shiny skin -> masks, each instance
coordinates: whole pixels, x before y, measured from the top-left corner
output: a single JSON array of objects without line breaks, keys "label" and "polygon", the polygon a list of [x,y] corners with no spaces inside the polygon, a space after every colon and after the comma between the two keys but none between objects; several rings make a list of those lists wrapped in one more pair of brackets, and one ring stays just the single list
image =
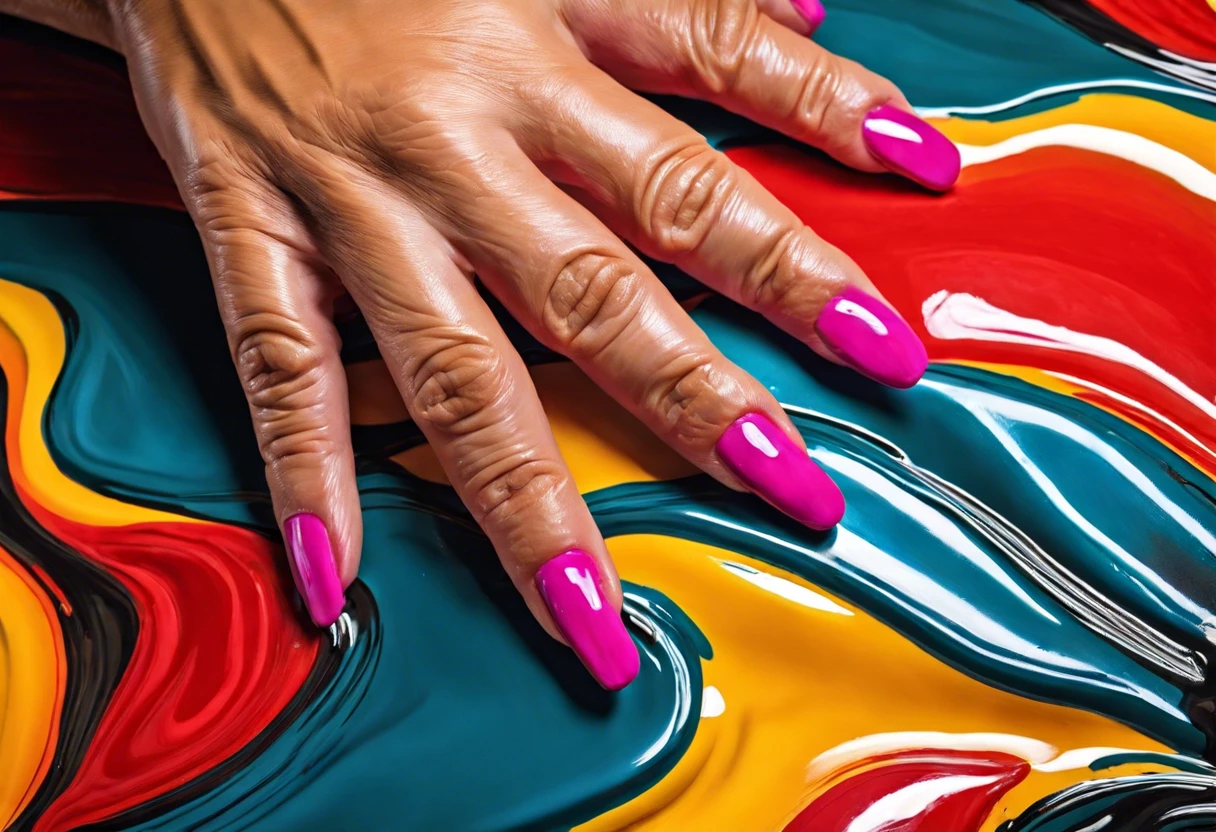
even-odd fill
[{"label": "shiny skin", "polygon": [[403,400],[534,613],[552,635],[559,635],[532,581],[539,566],[563,551],[582,548],[600,564],[605,596],[619,609],[620,586],[600,535],[563,462],[528,374],[474,284],[474,275],[543,343],[563,353],[684,457],[732,488],[743,489],[714,452],[721,433],[744,413],[764,413],[801,448],[803,442],[768,390],[721,355],[630,247],[677,265],[715,289],[764,315],[834,362],[814,329],[823,306],[850,285],[878,295],[859,268],[699,135],[631,90],[701,97],[764,123],[866,172],[884,171],[861,138],[864,115],[883,104],[911,110],[893,84],[813,44],[805,18],[786,0],[451,0],[252,0],[238,4],[185,0],[115,0],[111,3],[0,0],[0,8],[110,44],[125,54],[142,117],[201,233],[236,366],[245,388],[280,523],[300,511],[318,515],[329,531],[344,586],[355,578],[362,534],[350,441],[346,383],[332,319],[334,302],[348,293],[371,326]]}]

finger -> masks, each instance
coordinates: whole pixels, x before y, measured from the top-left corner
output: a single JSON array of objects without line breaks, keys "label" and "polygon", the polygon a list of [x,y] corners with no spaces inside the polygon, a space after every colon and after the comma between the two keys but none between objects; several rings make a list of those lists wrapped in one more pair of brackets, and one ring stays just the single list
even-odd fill
[{"label": "finger", "polygon": [[326,250],[370,326],[410,414],[430,442],[453,487],[492,542],[506,570],[541,624],[571,647],[602,686],[614,690],[626,686],[639,672],[639,654],[620,617],[622,597],[618,578],[598,530],[560,454],[526,367],[467,276],[456,267],[449,246],[418,213],[353,172],[344,182],[329,181],[325,195]]},{"label": "finger", "polygon": [[665,0],[660,14],[647,2],[622,15],[633,24],[628,45],[602,35],[593,35],[587,47],[593,59],[624,84],[638,90],[703,98],[825,151],[843,163],[865,171],[893,171],[933,190],[948,190],[957,179],[961,165],[957,148],[937,130],[918,117],[895,85],[851,61],[841,58],[758,11],[753,0]]},{"label": "finger", "polygon": [[[687,459],[732,487],[749,489],[812,528],[827,529],[839,521],[844,509],[843,497],[833,482],[807,455],[801,438],[769,391],[722,355],[640,260],[588,212],[554,186],[523,154],[500,145],[479,177],[480,184],[460,206],[460,227],[451,231],[485,283],[543,343],[573,359],[595,381]],[[474,181],[466,169],[463,181]]]},{"label": "finger", "polygon": [[312,620],[321,627],[336,622],[345,604],[343,589],[355,579],[360,555],[362,528],[351,441],[345,376],[339,356],[339,340],[330,317],[334,289],[292,237],[300,238],[302,230],[280,198],[254,187],[212,184],[202,188],[195,177],[196,191],[186,194],[211,265],[219,305],[234,360],[246,394],[264,461],[275,514],[282,532],[293,577]]},{"label": "finger", "polygon": [[916,384],[928,365],[925,348],[911,328],[892,310],[853,260],[817,236],[786,206],[690,128],[595,70],[572,85],[554,104],[561,130],[528,130],[528,153],[591,194],[586,203],[615,231],[648,255],[674,264],[734,300],[758,312],[829,359],[839,361],[884,384],[902,388]]}]

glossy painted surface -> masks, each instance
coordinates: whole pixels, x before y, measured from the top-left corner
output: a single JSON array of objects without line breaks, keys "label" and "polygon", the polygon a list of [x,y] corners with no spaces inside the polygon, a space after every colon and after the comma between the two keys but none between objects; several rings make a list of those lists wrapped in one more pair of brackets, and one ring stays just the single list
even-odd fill
[{"label": "glossy painted surface", "polygon": [[[933,123],[961,147],[963,174],[946,196],[846,171],[721,115],[689,114],[822,235],[855,257],[929,348],[930,371],[911,391],[891,391],[817,359],[753,315],[711,297],[693,315],[725,353],[772,389],[849,503],[837,528],[821,533],[694,473],[577,372],[519,336],[563,452],[605,535],[626,587],[626,617],[641,658],[638,680],[616,695],[597,688],[570,652],[540,632],[413,429],[358,327],[345,333],[367,535],[362,573],[335,628],[318,636],[292,598],[241,393],[230,367],[201,256],[187,219],[173,210],[80,203],[93,196],[169,206],[173,191],[138,137],[130,105],[91,109],[90,100],[125,102],[118,74],[44,46],[0,47],[0,194],[14,198],[0,207],[0,351],[5,439],[0,478],[0,827],[105,828],[720,829],[941,829],[1058,832],[1100,824],[1172,831],[1212,829],[1212,634],[1216,627],[1216,294],[1212,290],[1216,257],[1216,111],[1199,85],[1188,89],[1027,5],[1010,2],[854,2],[831,5],[817,39],[894,77],[915,103],[962,115]],[[1177,0],[1148,26],[1128,3],[1069,4],[1202,61],[1190,19],[1203,5]],[[68,140],[83,111],[92,114],[93,142]],[[672,290],[689,299],[702,290],[670,271]]]}]

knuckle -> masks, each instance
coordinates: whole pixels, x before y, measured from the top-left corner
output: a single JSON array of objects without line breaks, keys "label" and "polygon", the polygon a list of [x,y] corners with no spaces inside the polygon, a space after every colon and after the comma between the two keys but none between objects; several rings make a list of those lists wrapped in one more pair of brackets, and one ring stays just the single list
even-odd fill
[{"label": "knuckle", "polygon": [[565,476],[560,464],[551,459],[539,458],[526,451],[512,450],[494,464],[486,466],[472,484],[471,490],[482,521],[497,522],[532,516],[539,510],[543,510],[559,496]]},{"label": "knuckle", "polygon": [[896,92],[890,84],[867,72],[853,62],[826,51],[821,51],[806,67],[793,113],[789,114],[789,120],[810,136],[815,137],[817,145],[828,150],[851,143],[867,113],[888,100]]},{"label": "knuckle", "polygon": [[762,248],[761,252],[743,278],[742,296],[746,306],[762,309],[782,306],[798,283],[799,278],[795,253],[800,235],[796,229],[790,229],[778,235]]},{"label": "knuckle", "polygon": [[236,323],[237,335],[233,352],[234,361],[250,402],[255,408],[288,408],[305,405],[315,400],[322,378],[323,358],[321,346],[305,334],[302,327],[285,316],[277,313],[259,313],[246,316]]},{"label": "knuckle", "polygon": [[664,156],[645,178],[637,212],[644,230],[665,255],[676,256],[694,251],[701,245],[717,222],[730,198],[737,190],[737,172],[728,158],[700,140]]},{"label": "knuckle", "polygon": [[680,443],[697,447],[713,443],[722,429],[722,404],[725,392],[731,389],[730,377],[719,368],[712,356],[685,355],[679,358],[662,375],[665,379],[654,390],[652,407],[668,434]]},{"label": "knuckle", "polygon": [[573,357],[592,357],[619,338],[639,312],[644,299],[644,280],[634,267],[620,257],[589,252],[584,252],[569,258],[561,268],[550,285],[544,303],[543,320],[547,330],[554,336],[563,352]]},{"label": "knuckle", "polygon": [[234,360],[253,415],[259,446],[267,464],[301,457],[322,456],[333,450],[334,442],[324,403],[324,364],[321,348],[301,334],[293,323],[281,316],[265,314],[244,318],[238,326],[245,331],[240,335],[233,352]]},{"label": "knuckle", "polygon": [[411,410],[416,421],[427,424],[443,432],[464,435],[483,429],[495,421],[509,393],[510,379],[506,363],[500,352],[480,338],[446,338],[420,365],[413,377]]},{"label": "knuckle", "polygon": [[707,94],[716,95],[732,89],[752,47],[757,32],[758,10],[753,0],[704,0],[694,4],[689,57],[695,77]]},{"label": "knuckle", "polygon": [[827,51],[820,51],[805,67],[799,88],[799,93],[794,100],[794,112],[789,114],[789,120],[809,135],[819,137],[830,133],[829,129],[839,111],[840,101],[839,93],[843,76],[840,58]]}]

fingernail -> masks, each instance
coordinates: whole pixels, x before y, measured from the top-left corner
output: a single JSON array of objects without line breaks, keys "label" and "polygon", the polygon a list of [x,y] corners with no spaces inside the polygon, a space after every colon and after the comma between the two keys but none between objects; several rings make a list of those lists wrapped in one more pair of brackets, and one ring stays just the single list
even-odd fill
[{"label": "fingernail", "polygon": [[916,115],[889,105],[884,105],[871,111],[863,121],[863,137],[868,150],[887,168],[933,190],[946,191],[957,181],[961,166],[960,154],[956,146],[940,132]]},{"label": "fingernail", "polygon": [[825,9],[819,0],[791,0],[793,6],[798,13],[808,24],[812,32],[818,28],[823,21],[826,15]]},{"label": "fingernail", "polygon": [[327,627],[338,619],[345,605],[345,599],[328,533],[322,521],[312,513],[298,513],[288,518],[284,524],[285,545],[293,578],[314,623],[322,627]]},{"label": "fingernail", "polygon": [[813,529],[826,530],[837,524],[844,515],[845,505],[841,491],[828,475],[768,417],[760,413],[750,413],[734,421],[718,440],[716,447],[719,456],[730,471],[755,493],[783,512]]},{"label": "fingernail", "polygon": [[836,356],[862,374],[882,383],[897,388],[910,388],[923,376],[928,364],[926,349],[917,335],[888,305],[856,287],[849,287],[830,301],[820,315],[816,323],[816,331],[823,342]]},{"label": "fingernail", "polygon": [[623,689],[637,676],[640,664],[638,651],[618,612],[603,596],[598,568],[594,560],[582,550],[572,549],[543,564],[534,581],[564,638],[600,685],[611,691]]}]

